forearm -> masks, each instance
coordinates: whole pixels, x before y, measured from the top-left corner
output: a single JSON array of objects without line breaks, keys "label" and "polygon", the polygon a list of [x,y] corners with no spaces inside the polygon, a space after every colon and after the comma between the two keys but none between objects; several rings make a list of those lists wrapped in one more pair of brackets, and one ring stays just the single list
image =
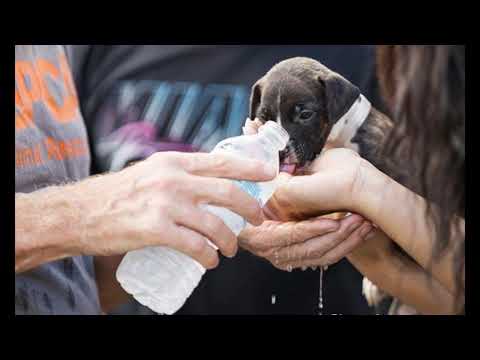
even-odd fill
[{"label": "forearm", "polygon": [[112,185],[106,176],[98,176],[74,183],[60,186],[52,186],[27,194],[19,193],[15,194],[15,269],[16,273],[27,271],[42,264],[67,257],[85,254],[90,255],[84,245],[86,238],[101,234],[102,229],[109,226],[107,221],[101,217],[103,208],[107,205],[103,196]]},{"label": "forearm", "polygon": [[390,239],[382,232],[378,230],[367,238],[364,243],[347,256],[350,262],[365,276],[382,290],[404,303],[412,306],[423,314],[456,314],[456,304],[454,296],[443,286],[419,265],[393,247]]},{"label": "forearm", "polygon": [[[394,241],[402,248],[422,267],[431,271],[433,276],[443,284],[452,294],[456,286],[453,268],[453,259],[455,252],[453,246],[448,247],[439,259],[432,260],[435,238],[435,229],[427,220],[425,213],[427,203],[424,199],[371,166],[366,166],[362,176],[361,185],[357,191],[358,196],[352,210],[356,211],[363,215],[376,224]],[[462,219],[461,226],[464,235],[464,223]],[[463,241],[462,237],[459,233],[458,240]]]},{"label": "forearm", "polygon": [[80,236],[77,224],[80,222],[80,214],[79,210],[61,187],[52,187],[28,194],[15,194],[15,273],[23,272],[40,265],[44,263],[72,256],[79,255],[78,240]]}]

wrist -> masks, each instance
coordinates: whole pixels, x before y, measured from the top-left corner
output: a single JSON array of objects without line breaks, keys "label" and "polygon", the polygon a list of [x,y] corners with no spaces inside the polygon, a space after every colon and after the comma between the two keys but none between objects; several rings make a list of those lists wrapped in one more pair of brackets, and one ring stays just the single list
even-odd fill
[{"label": "wrist", "polygon": [[352,205],[351,207],[353,211],[362,215],[374,222],[378,217],[381,214],[385,196],[390,190],[392,183],[392,179],[383,173],[370,163],[367,161],[362,159],[352,188]]},{"label": "wrist", "polygon": [[146,206],[144,201],[137,201],[138,174],[135,165],[113,173],[93,176],[72,187],[71,200],[82,215],[77,225],[79,230],[76,239],[75,248],[84,255],[105,256],[123,254],[130,250],[129,245],[120,239],[138,239],[138,233],[137,229],[139,220],[132,214],[138,214],[138,206]]},{"label": "wrist", "polygon": [[81,214],[75,226],[77,230],[74,237],[71,245],[75,252],[84,255],[109,255],[108,250],[103,248],[101,244],[105,243],[104,239],[114,238],[118,238],[117,234],[121,231],[122,224],[115,220],[118,216],[113,213],[112,209],[115,205],[116,201],[121,199],[121,191],[128,182],[123,177],[123,171],[114,173],[95,176],[89,178],[77,184],[72,185],[69,193],[71,204]]}]

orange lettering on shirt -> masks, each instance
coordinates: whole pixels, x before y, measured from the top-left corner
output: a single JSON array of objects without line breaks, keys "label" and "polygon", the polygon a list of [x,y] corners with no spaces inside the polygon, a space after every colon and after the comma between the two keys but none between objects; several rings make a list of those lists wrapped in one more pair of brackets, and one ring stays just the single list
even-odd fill
[{"label": "orange lettering on shirt", "polygon": [[42,163],[41,153],[39,144],[38,144],[32,148],[27,148],[16,150],[15,155],[15,159],[16,167],[18,167],[38,165]]},{"label": "orange lettering on shirt", "polygon": [[[72,121],[75,117],[78,108],[78,104],[75,93],[72,95],[71,87],[66,80],[68,76],[63,68],[61,73],[53,64],[44,59],[38,59],[37,64],[42,80],[41,85],[43,94],[45,94],[44,102],[51,113],[54,119],[61,123],[66,123]],[[47,87],[47,76],[51,76],[55,80],[60,79],[60,74],[67,91],[63,93],[63,104],[59,105]]]},{"label": "orange lettering on shirt", "polygon": [[48,159],[62,160],[66,158],[77,157],[86,154],[87,148],[85,142],[82,138],[76,138],[64,141],[60,140],[56,140],[52,138],[48,137],[45,140],[45,146],[47,153]]},{"label": "orange lettering on shirt", "polygon": [[[15,61],[15,78],[16,82],[15,93],[15,104],[20,111],[20,114],[16,114],[15,119],[15,128],[19,130],[33,126],[32,120],[33,116],[33,102],[39,100],[41,95],[40,90],[40,83],[31,64],[25,61]],[[25,82],[27,76],[29,80],[29,87]]]},{"label": "orange lettering on shirt", "polygon": [[50,137],[46,137],[48,138],[45,138],[45,146],[47,153],[47,158],[49,159],[62,160],[62,156],[58,147],[57,144],[56,140]]}]

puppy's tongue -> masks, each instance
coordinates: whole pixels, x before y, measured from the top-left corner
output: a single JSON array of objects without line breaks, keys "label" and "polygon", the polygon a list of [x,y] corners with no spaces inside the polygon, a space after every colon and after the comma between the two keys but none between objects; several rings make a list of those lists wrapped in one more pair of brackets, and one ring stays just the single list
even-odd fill
[{"label": "puppy's tongue", "polygon": [[290,174],[294,174],[296,169],[296,164],[287,164],[284,163],[280,164],[280,170],[281,172],[285,172]]}]

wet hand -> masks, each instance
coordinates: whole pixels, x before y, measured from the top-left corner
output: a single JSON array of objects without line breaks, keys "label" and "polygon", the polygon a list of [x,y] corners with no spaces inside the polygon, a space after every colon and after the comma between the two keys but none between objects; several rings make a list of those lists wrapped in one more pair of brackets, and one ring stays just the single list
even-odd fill
[{"label": "wet hand", "polygon": [[239,236],[239,245],[243,248],[258,256],[265,258],[277,268],[289,271],[296,268],[302,268],[332,265],[340,260],[356,248],[365,238],[373,227],[359,215],[351,215],[339,220],[334,220],[320,217],[298,222],[290,222],[266,221],[260,226],[248,226]]}]

